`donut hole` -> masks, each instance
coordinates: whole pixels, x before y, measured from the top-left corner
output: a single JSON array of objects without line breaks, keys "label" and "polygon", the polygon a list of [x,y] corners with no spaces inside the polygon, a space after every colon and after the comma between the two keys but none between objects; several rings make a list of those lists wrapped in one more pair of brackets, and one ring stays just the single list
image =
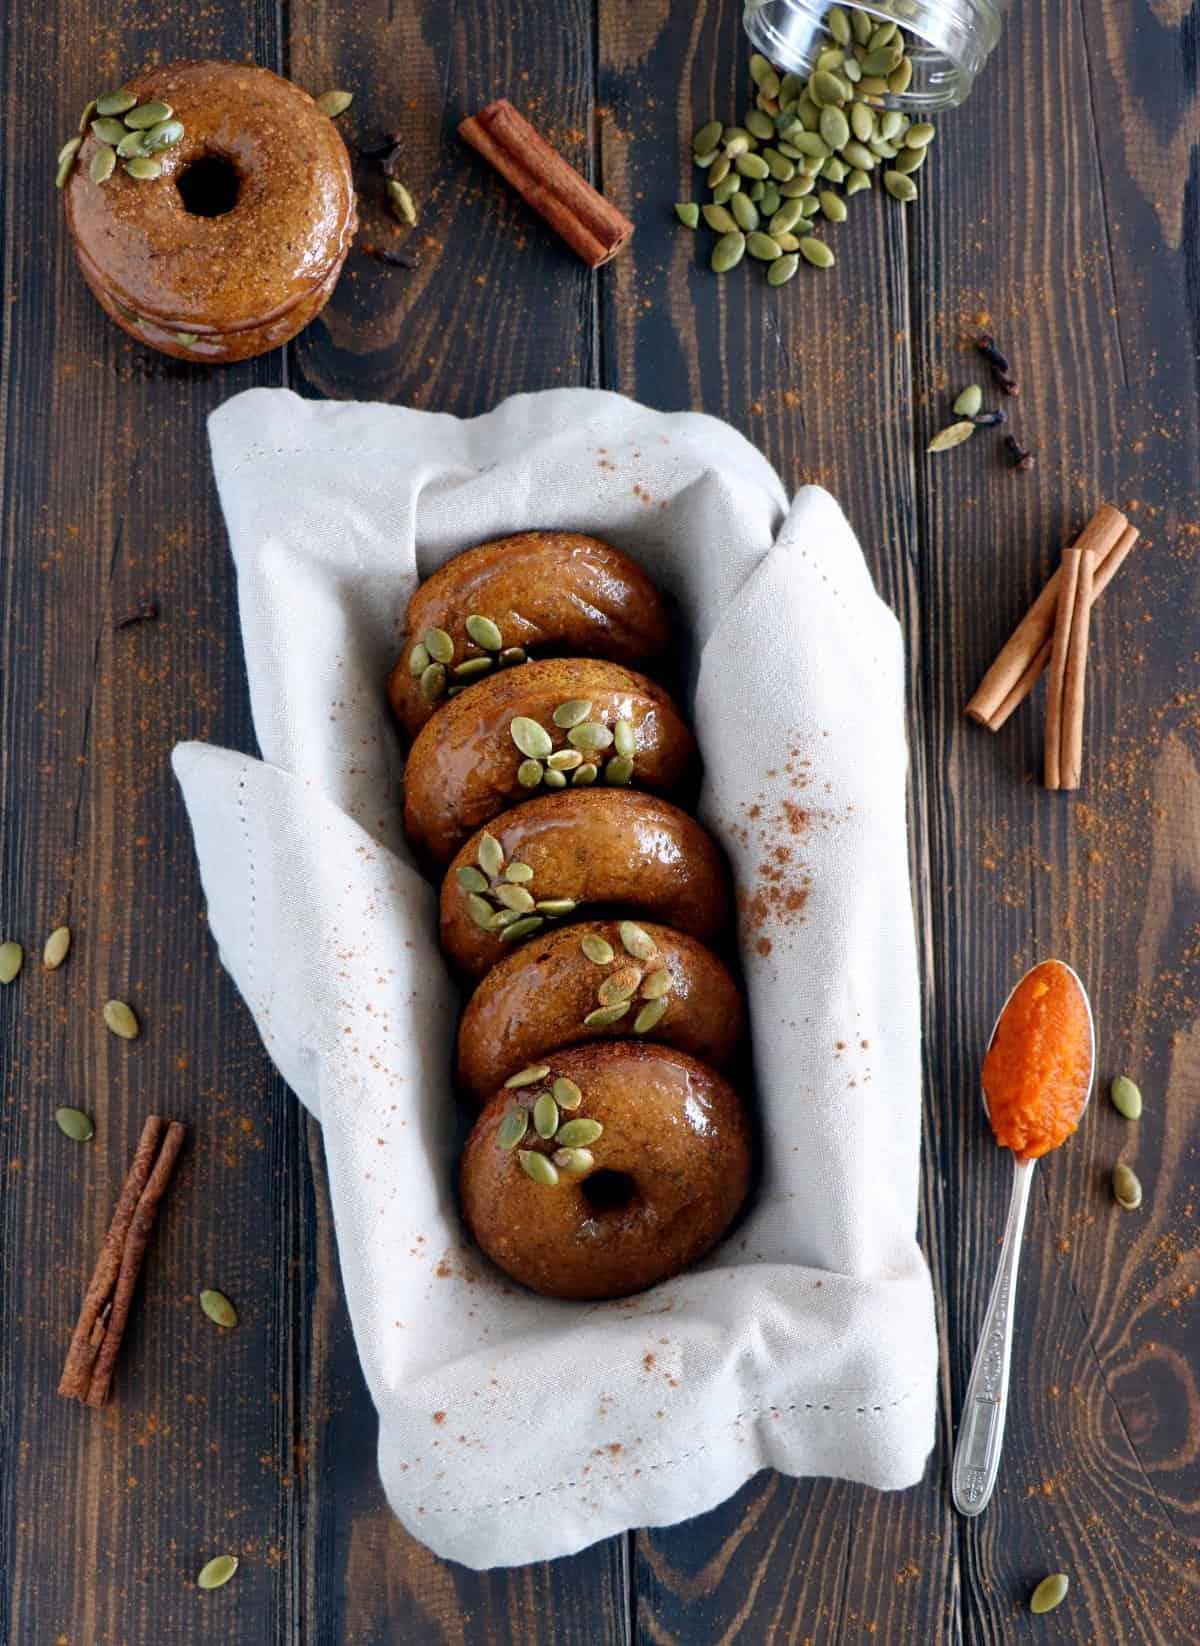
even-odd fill
[{"label": "donut hole", "polygon": [[207,154],[198,158],[181,171],[175,182],[184,208],[189,214],[212,218],[226,214],[236,205],[240,189],[240,176],[232,162],[220,155]]},{"label": "donut hole", "polygon": [[634,1199],[637,1191],[634,1179],[627,1173],[607,1168],[602,1168],[589,1174],[580,1185],[580,1190],[591,1211],[598,1215],[624,1210]]}]

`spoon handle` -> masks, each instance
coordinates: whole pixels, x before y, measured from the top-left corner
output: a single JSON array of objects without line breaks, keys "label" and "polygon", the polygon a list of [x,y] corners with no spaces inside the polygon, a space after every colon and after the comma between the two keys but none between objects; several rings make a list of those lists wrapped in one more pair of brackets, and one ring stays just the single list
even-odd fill
[{"label": "spoon handle", "polygon": [[1009,1392],[1014,1305],[1021,1243],[1035,1161],[1015,1161],[1014,1180],[998,1269],[990,1294],[984,1322],[964,1400],[952,1470],[952,1495],[955,1506],[966,1517],[980,1514],[990,1499],[998,1476]]}]

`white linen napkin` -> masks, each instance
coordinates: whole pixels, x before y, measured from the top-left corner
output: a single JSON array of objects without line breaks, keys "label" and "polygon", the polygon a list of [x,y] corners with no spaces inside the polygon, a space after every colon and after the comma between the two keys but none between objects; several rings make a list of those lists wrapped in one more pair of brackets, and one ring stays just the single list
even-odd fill
[{"label": "white linen napkin", "polygon": [[[611,393],[573,388],[514,398],[474,421],[380,405],[318,403],[260,388],[232,398],[210,420],[214,465],[236,565],[254,721],[264,761],[192,742],[175,750],[215,937],[279,1070],[322,1124],[342,1273],[359,1353],[380,1420],[380,1472],[395,1513],[433,1551],[479,1569],[564,1555],[631,1526],[670,1524],[716,1505],[761,1466],[897,1489],[918,1481],[934,1435],[936,1351],[930,1279],[915,1238],[920,1106],[918,994],[905,839],[906,755],[899,628],[875,593],[852,531],[827,493],[806,487],[791,506],[768,463],[729,426],[698,414],[658,414]],[[728,850],[739,891],[764,1169],[748,1215],[705,1264],[641,1296],[598,1306],[547,1301],[511,1285],[470,1245],[455,1209],[455,1164],[465,1121],[449,1080],[459,997],[437,949],[435,889],[411,865],[400,827],[401,751],[382,689],[407,600],[419,579],[471,544],[531,527],[583,530],[611,541],[639,561],[677,608],[689,640],[684,701],[706,762],[700,817]]]}]

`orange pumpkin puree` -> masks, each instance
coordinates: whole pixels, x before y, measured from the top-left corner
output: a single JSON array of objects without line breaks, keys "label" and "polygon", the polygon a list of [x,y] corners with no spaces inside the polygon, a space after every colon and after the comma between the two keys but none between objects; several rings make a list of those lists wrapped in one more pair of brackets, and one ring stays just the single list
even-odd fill
[{"label": "orange pumpkin puree", "polygon": [[1089,1094],[1092,1059],[1091,1029],[1086,1001],[1075,976],[1059,961],[1048,961],[1034,968],[1020,983],[1002,1012],[984,1062],[982,1081],[996,1142],[1013,1150],[1018,1160],[1036,1159],[1055,1148],[1075,1131]]}]

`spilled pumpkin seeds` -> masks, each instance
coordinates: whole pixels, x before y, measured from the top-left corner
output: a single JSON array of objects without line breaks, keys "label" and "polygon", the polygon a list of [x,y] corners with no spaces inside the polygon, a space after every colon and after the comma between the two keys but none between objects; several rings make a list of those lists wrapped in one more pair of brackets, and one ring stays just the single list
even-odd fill
[{"label": "spilled pumpkin seeds", "polygon": [[168,103],[156,99],[140,103],[136,95],[125,87],[90,99],[80,118],[78,130],[81,135],[71,138],[60,150],[56,162],[55,187],[60,190],[67,185],[87,132],[96,140],[88,162],[88,179],[98,186],[109,182],[120,159],[125,173],[136,180],[151,180],[161,176],[162,164],[152,156],[177,145],[185,137],[185,129]]}]

